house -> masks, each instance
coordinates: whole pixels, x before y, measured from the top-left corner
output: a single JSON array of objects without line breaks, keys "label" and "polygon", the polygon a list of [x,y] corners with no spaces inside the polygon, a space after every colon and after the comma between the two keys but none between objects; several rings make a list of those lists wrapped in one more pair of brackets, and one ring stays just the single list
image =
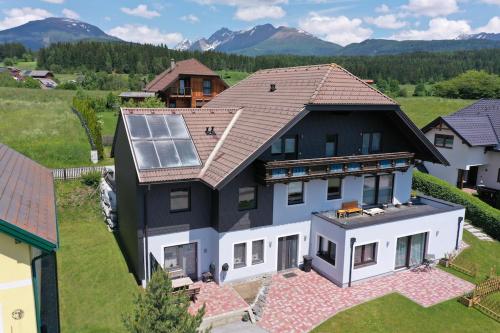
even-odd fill
[{"label": "house", "polygon": [[119,96],[122,102],[126,102],[130,100],[132,100],[136,102],[141,102],[145,100],[146,98],[150,98],[155,97],[155,93],[154,92],[136,91],[131,91],[127,92],[121,92]]},{"label": "house", "polygon": [[219,75],[195,59],[184,60],[176,62],[172,58],[170,68],[160,74],[147,84],[143,91],[152,92],[165,101],[166,105],[171,108],[197,107],[201,107],[218,94],[228,88],[228,85],[221,79]]},{"label": "house", "polygon": [[57,274],[55,252],[58,247],[58,230],[56,217],[54,187],[51,171],[4,145],[0,143],[0,309],[0,332],[59,332]]},{"label": "house", "polygon": [[[441,257],[457,248],[462,235],[463,207],[428,197],[411,198],[412,171],[416,159],[446,164],[446,160],[399,108],[397,103],[336,64],[261,70],[215,97],[202,108],[158,109],[121,108],[112,154],[115,158],[120,238],[125,255],[138,280],[146,284],[153,268],[159,266],[170,271],[179,270],[195,280],[210,270],[219,284],[297,267],[303,263],[303,256],[311,255],[313,268],[341,286],[410,267],[422,262],[426,255]],[[359,210],[360,206],[367,214],[344,214],[346,209]]]},{"label": "house", "polygon": [[54,79],[54,75],[51,71],[45,70],[26,70],[22,72],[22,75],[26,77],[31,77],[37,79]]},{"label": "house", "polygon": [[426,136],[449,162],[449,166],[428,162],[424,164],[429,173],[459,188],[477,188],[480,195],[486,199],[492,205],[500,208],[500,99],[482,99],[450,115],[436,118],[422,129]]}]

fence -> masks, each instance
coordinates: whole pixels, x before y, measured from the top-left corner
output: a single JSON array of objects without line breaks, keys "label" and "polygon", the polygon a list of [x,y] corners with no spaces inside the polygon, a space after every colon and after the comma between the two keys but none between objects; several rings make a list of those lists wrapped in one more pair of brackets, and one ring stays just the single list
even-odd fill
[{"label": "fence", "polygon": [[80,178],[83,175],[88,173],[97,171],[103,173],[106,167],[104,166],[93,166],[89,167],[78,167],[74,168],[54,169],[52,171],[54,179],[61,180],[67,180]]},{"label": "fence", "polygon": [[456,270],[472,277],[475,277],[477,273],[477,266],[473,265],[468,265],[471,267],[466,267],[468,268],[455,264],[454,262],[450,262],[448,266]]},{"label": "fence", "polygon": [[462,303],[470,307],[474,306],[476,308],[485,314],[498,321],[500,321],[500,301],[496,294],[500,292],[500,276],[492,276],[487,280],[483,282],[478,284],[473,291],[463,296],[460,300]]}]

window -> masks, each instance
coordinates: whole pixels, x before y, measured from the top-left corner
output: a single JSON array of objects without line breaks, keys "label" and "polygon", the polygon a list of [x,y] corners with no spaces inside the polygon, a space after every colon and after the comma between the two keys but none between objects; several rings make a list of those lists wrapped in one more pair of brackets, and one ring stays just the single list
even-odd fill
[{"label": "window", "polygon": [[203,80],[203,94],[206,96],[210,96],[212,93],[212,84],[211,80]]},{"label": "window", "polygon": [[377,153],[381,151],[381,133],[379,132],[374,132],[372,133],[363,133],[362,136],[362,154],[366,154]]},{"label": "window", "polygon": [[326,239],[321,236],[318,236],[318,249],[317,256],[333,265],[335,265],[336,257],[336,244]]},{"label": "window", "polygon": [[246,265],[246,243],[240,243],[234,245],[234,262],[233,264],[234,268],[238,268],[245,267]]},{"label": "window", "polygon": [[190,190],[189,188],[186,188],[182,189],[177,189],[171,190],[170,195],[170,211],[173,212],[187,211],[190,210]]},{"label": "window", "polygon": [[272,144],[271,151],[272,154],[281,154],[282,152],[282,140],[283,139],[279,138]]},{"label": "window", "polygon": [[247,210],[256,208],[257,203],[256,199],[257,189],[256,185],[251,187],[243,187],[239,188],[239,200],[238,209],[241,210]]},{"label": "window", "polygon": [[202,100],[197,99],[196,102],[196,108],[201,108],[206,102]]},{"label": "window", "polygon": [[337,135],[327,135],[326,137],[325,152],[325,156],[328,157],[336,156],[337,154]]},{"label": "window", "polygon": [[342,181],[341,178],[328,178],[327,183],[328,184],[327,197],[328,200],[339,199],[341,196],[341,185]]},{"label": "window", "polygon": [[497,178],[497,182],[499,182],[500,184],[500,169],[499,167]]},{"label": "window", "polygon": [[176,108],[176,101],[174,100],[175,101],[170,101],[169,104],[169,108]]},{"label": "window", "polygon": [[293,138],[285,138],[284,143],[284,150],[285,154],[292,154],[296,152],[296,138],[292,137]]},{"label": "window", "polygon": [[288,137],[277,139],[272,145],[271,149],[271,153],[274,155],[280,155],[278,154],[284,155],[285,158],[296,158],[297,152],[297,137],[293,136],[295,137]]},{"label": "window", "polygon": [[254,265],[259,264],[264,262],[264,240],[258,240],[252,242],[252,265]]},{"label": "window", "polygon": [[372,244],[368,244],[355,247],[354,262],[354,267],[360,267],[371,264],[375,264],[376,262],[376,253],[377,243],[370,243]]},{"label": "window", "polygon": [[303,194],[304,186],[303,182],[292,182],[288,184],[288,205],[292,205],[299,204],[303,203]]},{"label": "window", "polygon": [[363,191],[363,205],[376,205],[387,204],[392,202],[393,189],[393,180],[394,178],[392,174],[387,174],[385,175],[369,176],[365,176],[364,180]]},{"label": "window", "polygon": [[454,136],[451,135],[435,134],[434,140],[434,144],[436,147],[449,148],[449,149],[453,148],[453,144]]}]

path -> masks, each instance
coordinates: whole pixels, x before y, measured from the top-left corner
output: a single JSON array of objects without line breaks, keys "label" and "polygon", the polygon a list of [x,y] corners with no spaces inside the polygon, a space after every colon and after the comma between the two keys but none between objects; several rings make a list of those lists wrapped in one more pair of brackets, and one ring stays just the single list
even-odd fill
[{"label": "path", "polygon": [[483,241],[494,241],[490,236],[485,233],[480,229],[472,225],[468,222],[466,221],[464,224],[464,229],[468,231],[473,235],[479,239]]}]

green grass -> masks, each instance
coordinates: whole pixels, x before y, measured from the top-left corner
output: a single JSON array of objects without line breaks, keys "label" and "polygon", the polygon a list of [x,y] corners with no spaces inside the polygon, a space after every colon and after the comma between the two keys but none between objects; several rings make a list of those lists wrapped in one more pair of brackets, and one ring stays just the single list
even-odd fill
[{"label": "green grass", "polygon": [[460,109],[473,103],[473,100],[452,99],[448,99],[437,97],[400,97],[395,99],[401,104],[402,110],[406,113],[417,126],[421,128],[439,116],[450,114],[459,110]]},{"label": "green grass", "polygon": [[97,115],[102,124],[102,135],[114,135],[118,118],[118,116],[116,112],[98,112]]},{"label": "green grass", "polygon": [[[36,61],[28,62],[20,61],[13,66],[14,67],[16,67],[22,70],[32,70],[36,69],[37,64]],[[0,66],[4,66],[3,62],[0,62]]]},{"label": "green grass", "polygon": [[[500,324],[475,309],[464,306],[455,299],[438,304],[428,308],[424,308],[399,294],[390,294],[372,301],[362,304],[342,312],[329,319],[315,329],[313,333],[340,332],[500,332]],[[475,279],[451,269],[444,269],[457,276],[475,283],[483,281],[493,264],[500,268],[500,242],[485,242],[479,240],[464,230],[464,239],[471,247],[462,252],[457,259],[457,263],[469,263],[473,262],[478,264],[479,273]]]},{"label": "green grass", "polygon": [[250,75],[250,73],[237,71],[223,70],[219,70],[221,71],[217,71],[217,72],[226,83],[230,86],[232,86],[245,78]]},{"label": "green grass", "polygon": [[[71,100],[76,91],[30,89],[20,88],[10,88],[0,87],[0,138],[0,142],[6,144],[31,158],[48,167],[66,167],[86,165],[90,165],[90,147],[85,133],[78,119],[70,110]],[[93,94],[104,95],[108,92],[89,92]]]},{"label": "green grass", "polygon": [[99,209],[98,196],[94,189],[83,185],[78,181],[57,182],[58,215],[60,238],[60,247],[57,253],[60,303],[60,317],[62,332],[88,333],[111,332],[125,332],[121,319],[122,314],[131,310],[135,293],[138,289],[135,279],[129,272],[119,247],[112,233],[108,232]]}]

